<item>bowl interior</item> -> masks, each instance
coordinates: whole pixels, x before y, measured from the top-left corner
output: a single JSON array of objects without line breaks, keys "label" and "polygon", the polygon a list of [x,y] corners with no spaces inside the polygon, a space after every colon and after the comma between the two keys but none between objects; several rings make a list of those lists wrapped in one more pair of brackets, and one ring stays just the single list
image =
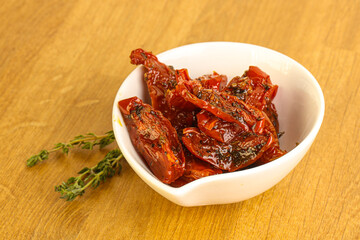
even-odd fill
[{"label": "bowl interior", "polygon": [[[274,51],[261,47],[248,44],[221,42],[206,43],[192,44],[170,50],[158,55],[159,60],[178,69],[183,68],[187,68],[191,77],[193,78],[216,71],[217,73],[227,75],[229,81],[235,76],[242,75],[245,70],[251,65],[257,66],[269,75],[273,83],[278,85],[279,89],[276,97],[274,101],[279,117],[280,131],[286,132],[280,139],[281,148],[290,151],[292,150],[308,136],[322,117],[324,104],[321,90],[313,76],[303,67],[299,63],[284,55]],[[113,111],[114,129],[116,138],[119,145],[127,160],[142,179],[148,182],[150,178],[155,178],[150,180],[164,186],[164,189],[170,187],[158,181],[147,167],[132,145],[130,138],[120,112],[117,107],[117,101],[130,97],[137,96],[146,102],[151,103],[148,95],[146,85],[143,80],[143,67],[138,67],[126,78],[119,90],[114,103]]]}]

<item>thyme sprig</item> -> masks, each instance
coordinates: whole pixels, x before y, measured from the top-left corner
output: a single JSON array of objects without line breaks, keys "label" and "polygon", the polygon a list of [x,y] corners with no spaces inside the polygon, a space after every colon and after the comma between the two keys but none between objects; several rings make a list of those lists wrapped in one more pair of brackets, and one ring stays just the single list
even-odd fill
[{"label": "thyme sprig", "polygon": [[27,167],[31,167],[42,161],[43,161],[49,158],[49,154],[61,150],[64,154],[68,154],[70,148],[74,148],[76,146],[83,149],[88,149],[92,150],[94,146],[99,145],[100,149],[112,143],[115,139],[113,131],[109,131],[102,135],[97,135],[93,133],[89,133],[82,135],[77,136],[72,140],[66,143],[57,143],[52,149],[48,150],[41,150],[39,154],[31,156],[27,161]]},{"label": "thyme sprig", "polygon": [[79,176],[69,178],[65,183],[64,181],[61,185],[55,186],[55,191],[60,193],[62,198],[68,201],[72,201],[78,196],[84,195],[85,190],[89,187],[97,188],[101,182],[105,182],[106,178],[109,178],[113,176],[117,173],[120,174],[122,167],[120,161],[123,156],[119,149],[116,149],[111,151],[106,155],[104,159],[100,161],[97,165],[91,168],[85,167],[79,173],[78,171]]}]

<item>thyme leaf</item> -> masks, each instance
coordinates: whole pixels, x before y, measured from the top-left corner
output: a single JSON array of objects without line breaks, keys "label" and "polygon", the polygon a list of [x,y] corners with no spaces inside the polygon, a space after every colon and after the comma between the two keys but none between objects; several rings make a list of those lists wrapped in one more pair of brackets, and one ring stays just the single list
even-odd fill
[{"label": "thyme leaf", "polygon": [[84,194],[86,189],[90,187],[96,188],[101,184],[99,183],[105,182],[107,178],[113,177],[116,173],[120,174],[122,167],[120,162],[123,156],[119,149],[116,149],[109,152],[98,164],[91,168],[86,167],[79,171],[77,177],[71,177],[65,182],[55,187],[55,191],[60,193],[60,198],[70,201],[74,200],[75,198]]},{"label": "thyme leaf", "polygon": [[31,156],[27,161],[27,167],[31,167],[49,158],[49,154],[57,151],[61,151],[67,155],[70,149],[76,146],[83,149],[87,149],[92,150],[94,146],[99,145],[100,149],[101,149],[110,144],[115,140],[115,137],[113,131],[109,131],[102,135],[97,135],[93,133],[89,133],[82,135],[77,136],[73,139],[66,143],[57,143],[52,149],[48,150],[42,150],[36,155]]}]

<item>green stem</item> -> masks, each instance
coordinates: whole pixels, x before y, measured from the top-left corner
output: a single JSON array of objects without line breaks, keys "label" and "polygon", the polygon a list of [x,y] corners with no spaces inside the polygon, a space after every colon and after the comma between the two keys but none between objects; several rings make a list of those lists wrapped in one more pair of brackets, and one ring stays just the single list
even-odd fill
[{"label": "green stem", "polygon": [[[90,186],[91,186],[91,185],[95,180],[97,178],[103,174],[103,171],[101,171],[99,172],[94,174],[94,176],[84,187],[83,186],[81,190],[84,190]],[[113,166],[117,164],[121,159],[124,156],[121,154],[120,153],[119,157],[118,157],[113,160],[112,161],[111,165]],[[81,176],[85,174],[86,173],[91,170],[92,172],[93,170],[96,166],[92,168],[78,177],[81,179]]]}]

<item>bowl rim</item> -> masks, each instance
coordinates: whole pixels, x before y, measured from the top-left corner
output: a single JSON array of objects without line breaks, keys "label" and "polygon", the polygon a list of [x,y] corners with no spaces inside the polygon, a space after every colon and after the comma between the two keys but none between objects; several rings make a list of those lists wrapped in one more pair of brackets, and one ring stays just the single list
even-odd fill
[{"label": "bowl rim", "polygon": [[295,60],[279,52],[262,46],[246,43],[222,41],[213,41],[209,42],[203,42],[188,44],[167,50],[156,55],[160,59],[169,54],[173,54],[186,48],[191,48],[203,45],[227,45],[246,46],[250,48],[256,48],[260,50],[274,54],[282,58],[285,58],[301,69],[307,76],[310,79],[316,90],[317,96],[320,101],[320,110],[317,114],[315,122],[310,131],[299,144],[283,156],[267,164],[244,170],[205,177],[176,188],[161,182],[156,176],[152,175],[141,166],[138,162],[133,160],[129,151],[121,145],[121,138],[116,130],[118,123],[117,117],[119,112],[117,105],[121,98],[119,94],[121,92],[123,84],[130,76],[140,70],[141,66],[137,66],[123,81],[116,94],[113,105],[112,118],[112,123],[115,137],[118,145],[125,159],[140,178],[149,184],[154,190],[163,195],[171,194],[175,197],[179,197],[186,194],[194,189],[207,182],[212,182],[221,179],[225,180],[230,178],[245,177],[249,175],[257,174],[266,171],[270,168],[275,168],[307,149],[312,143],[320,129],[325,113],[325,102],[323,93],[319,84],[313,75],[305,67]]}]

